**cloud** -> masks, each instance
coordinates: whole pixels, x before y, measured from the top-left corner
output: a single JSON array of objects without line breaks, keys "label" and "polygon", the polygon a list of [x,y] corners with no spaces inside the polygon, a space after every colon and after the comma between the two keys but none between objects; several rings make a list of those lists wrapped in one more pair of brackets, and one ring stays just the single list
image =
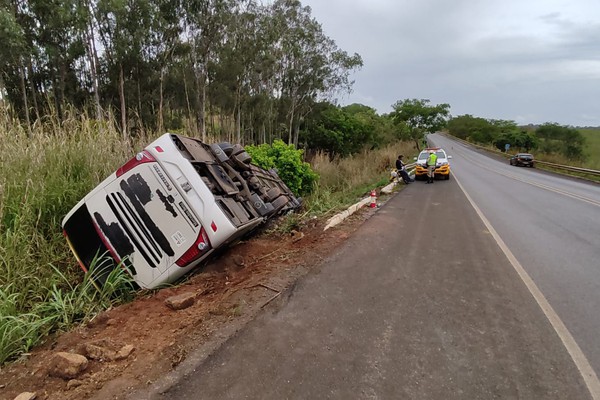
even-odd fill
[{"label": "cloud", "polygon": [[380,112],[389,112],[393,103],[404,98],[428,98],[434,103],[450,103],[453,114],[471,114],[488,118],[509,119],[524,123],[556,122],[571,125],[600,125],[600,106],[593,94],[600,92],[600,23],[595,20],[600,11],[600,2],[588,0],[533,0],[525,2],[518,0],[457,1],[423,0],[419,2],[383,0],[304,0],[312,7],[315,18],[322,23],[324,31],[345,51],[362,54],[364,68],[355,74],[354,92],[342,102],[360,102],[375,108]]}]

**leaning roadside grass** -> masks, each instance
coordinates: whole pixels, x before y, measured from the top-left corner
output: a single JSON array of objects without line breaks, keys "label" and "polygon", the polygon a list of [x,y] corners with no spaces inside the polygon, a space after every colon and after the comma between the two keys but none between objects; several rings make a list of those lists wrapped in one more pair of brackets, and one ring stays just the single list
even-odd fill
[{"label": "leaning roadside grass", "polygon": [[66,331],[75,324],[89,320],[102,311],[132,298],[132,282],[130,277],[122,268],[116,268],[108,275],[105,285],[99,290],[93,285],[93,278],[97,275],[96,266],[101,264],[102,257],[93,261],[89,274],[84,274],[83,281],[74,283],[55,267],[50,266],[54,271],[54,277],[58,280],[49,288],[44,288],[40,290],[38,301],[32,303],[30,312],[23,312],[17,303],[21,294],[15,291],[11,284],[0,290],[0,365],[19,356],[41,342],[50,334],[57,331]]},{"label": "leaning roadside grass", "polygon": [[0,365],[12,359],[18,355],[25,353],[42,339],[45,335],[45,328],[49,323],[52,318],[43,318],[34,313],[22,313],[17,315],[0,315]]},{"label": "leaning roadside grass", "polygon": [[107,124],[101,124],[84,116],[67,118],[62,125],[51,119],[33,126],[30,134],[4,110],[0,111],[0,198],[0,364],[12,359],[31,348],[50,333],[67,327],[74,322],[90,318],[108,303],[97,298],[75,264],[62,235],[60,224],[62,217],[90,190],[113,171],[115,165],[119,165],[131,155],[130,144],[122,141],[119,133]]}]

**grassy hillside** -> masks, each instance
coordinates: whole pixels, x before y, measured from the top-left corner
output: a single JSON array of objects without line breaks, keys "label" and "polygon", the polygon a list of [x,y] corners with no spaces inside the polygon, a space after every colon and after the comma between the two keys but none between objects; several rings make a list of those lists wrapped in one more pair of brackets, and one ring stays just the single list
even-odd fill
[{"label": "grassy hillside", "polygon": [[593,169],[600,170],[600,128],[592,128],[588,129],[578,129],[584,136],[586,141],[586,145],[584,149],[584,153],[586,156],[586,166]]}]

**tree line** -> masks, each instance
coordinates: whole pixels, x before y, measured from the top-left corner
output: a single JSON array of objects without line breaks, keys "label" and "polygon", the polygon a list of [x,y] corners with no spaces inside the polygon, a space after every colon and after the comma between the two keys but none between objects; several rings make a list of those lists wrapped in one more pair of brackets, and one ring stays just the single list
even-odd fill
[{"label": "tree line", "polygon": [[534,150],[549,154],[559,154],[570,160],[584,161],[584,151],[585,139],[581,132],[573,127],[560,125],[556,123],[545,123],[538,126],[518,126],[515,121],[488,119],[468,115],[456,116],[448,121],[447,128],[450,134],[462,139],[485,145],[493,145],[501,151],[505,151],[507,143],[511,149],[520,149],[527,152]]},{"label": "tree line", "polygon": [[316,102],[332,99],[335,94],[351,90],[350,73],[363,65],[359,54],[351,55],[339,48],[333,40],[325,35],[319,22],[311,16],[311,9],[297,0],[277,0],[267,5],[251,0],[0,0],[0,96],[27,126],[51,116],[62,122],[72,110],[85,113],[100,121],[113,118],[125,137],[146,131],[187,130],[206,140],[209,136],[240,142],[262,143],[281,138],[298,145],[300,127]]}]

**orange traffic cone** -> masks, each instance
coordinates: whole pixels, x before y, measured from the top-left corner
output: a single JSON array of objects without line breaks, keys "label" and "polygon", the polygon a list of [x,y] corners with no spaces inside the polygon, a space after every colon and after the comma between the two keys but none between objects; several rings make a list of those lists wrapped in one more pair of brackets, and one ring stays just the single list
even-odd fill
[{"label": "orange traffic cone", "polygon": [[370,193],[371,200],[370,204],[370,208],[375,208],[377,207],[376,200],[376,191],[374,188]]}]

